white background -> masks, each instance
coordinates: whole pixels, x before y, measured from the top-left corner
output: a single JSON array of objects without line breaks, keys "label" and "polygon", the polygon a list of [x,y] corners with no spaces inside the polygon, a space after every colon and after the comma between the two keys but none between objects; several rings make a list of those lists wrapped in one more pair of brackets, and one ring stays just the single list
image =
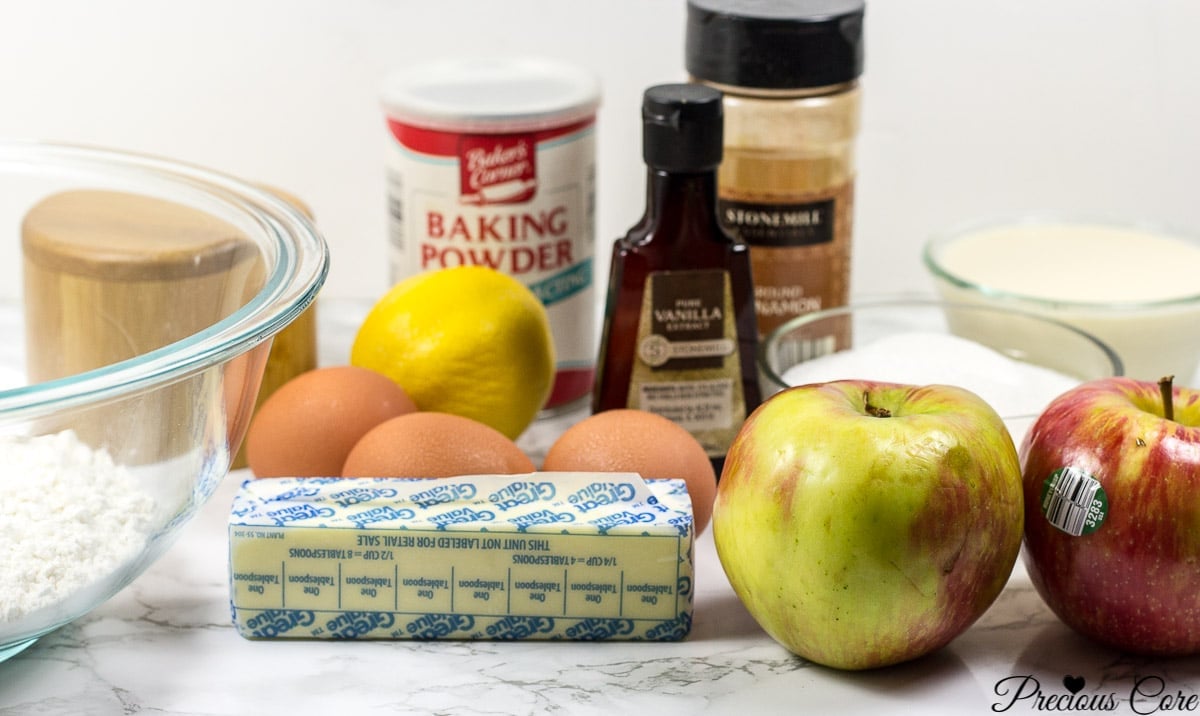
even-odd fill
[{"label": "white background", "polygon": [[[598,281],[603,285],[609,246],[641,214],[644,181],[639,142],[640,92],[651,83],[683,80],[684,0],[278,0],[24,0],[2,0],[0,20],[0,136],[96,144],[178,158],[288,189],[311,205],[331,247],[333,261],[325,296],[374,298],[387,287],[383,173],[385,135],[377,92],[389,69],[445,55],[538,54],[576,63],[599,74],[605,92],[598,127]],[[1062,209],[1200,228],[1200,3],[1190,0],[869,0],[863,128],[860,138],[853,283],[855,294],[929,291],[918,253],[927,234],[961,221],[1010,211]]]}]

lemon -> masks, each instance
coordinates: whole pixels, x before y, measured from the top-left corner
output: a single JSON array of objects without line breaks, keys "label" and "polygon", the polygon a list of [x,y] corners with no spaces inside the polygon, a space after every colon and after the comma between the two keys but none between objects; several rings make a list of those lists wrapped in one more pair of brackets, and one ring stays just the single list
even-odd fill
[{"label": "lemon", "polygon": [[493,269],[477,266],[465,266],[425,272],[400,281],[372,307],[359,329],[351,349],[350,364],[387,374],[407,392],[420,410],[449,413],[477,420],[515,440],[530,424],[549,396],[555,374],[555,355],[547,311],[539,299],[517,279]]}]

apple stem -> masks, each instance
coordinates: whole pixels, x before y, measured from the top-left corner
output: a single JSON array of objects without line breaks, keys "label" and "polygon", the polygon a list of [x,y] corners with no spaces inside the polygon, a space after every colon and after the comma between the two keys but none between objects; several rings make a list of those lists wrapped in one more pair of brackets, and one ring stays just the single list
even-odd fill
[{"label": "apple stem", "polygon": [[890,410],[877,406],[871,404],[868,391],[864,391],[863,396],[864,406],[865,412],[871,416],[884,418],[892,416]]},{"label": "apple stem", "polygon": [[1174,376],[1170,375],[1161,378],[1158,382],[1163,403],[1164,417],[1168,420],[1174,420],[1173,399],[1173,395],[1172,384]]}]

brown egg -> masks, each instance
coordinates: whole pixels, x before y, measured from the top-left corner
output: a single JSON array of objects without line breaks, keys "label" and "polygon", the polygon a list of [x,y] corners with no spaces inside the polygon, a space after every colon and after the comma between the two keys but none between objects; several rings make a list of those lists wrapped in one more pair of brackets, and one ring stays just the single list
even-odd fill
[{"label": "brown egg", "polygon": [[335,366],[307,371],[282,385],[263,402],[251,422],[246,439],[247,463],[256,477],[281,477],[339,476],[344,462],[352,447],[372,428],[390,418],[415,411],[416,407],[405,391],[389,378],[377,372],[355,366]]},{"label": "brown egg", "polygon": [[700,534],[708,524],[716,492],[716,475],[704,448],[687,430],[666,418],[650,412],[630,409],[614,409],[589,416],[566,430],[548,450],[543,466],[545,471],[576,471],[637,472],[645,479],[676,478],[685,480],[692,504],[696,534]]},{"label": "brown egg", "polygon": [[519,474],[536,471],[533,463],[514,442],[494,428],[469,418],[439,412],[416,412],[391,419],[371,429],[354,447],[346,459],[341,471],[343,477],[444,477],[475,474]]}]

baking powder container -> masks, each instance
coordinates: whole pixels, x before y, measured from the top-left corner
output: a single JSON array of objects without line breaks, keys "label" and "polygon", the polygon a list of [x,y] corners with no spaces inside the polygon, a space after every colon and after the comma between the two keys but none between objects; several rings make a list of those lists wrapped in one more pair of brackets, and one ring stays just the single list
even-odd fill
[{"label": "baking powder container", "polygon": [[[273,338],[266,364],[262,373],[261,384],[255,401],[254,412],[277,390],[285,384],[303,373],[316,369],[318,365],[317,320],[317,302],[313,301],[297,318],[278,333]],[[289,192],[273,186],[260,185],[289,203],[311,222],[316,221],[311,208],[303,201]],[[248,466],[244,442],[232,462],[231,469],[240,469]]]},{"label": "baking powder container", "polygon": [[543,59],[510,58],[502,59],[455,59],[406,68],[388,78],[381,96],[389,130],[387,153],[388,204],[391,280],[396,281],[421,272],[464,265],[485,265],[517,278],[541,299],[548,312],[557,359],[557,374],[545,408],[552,413],[570,407],[590,394],[596,357],[593,269],[595,222],[595,118],[600,96],[598,79],[580,68]]}]

